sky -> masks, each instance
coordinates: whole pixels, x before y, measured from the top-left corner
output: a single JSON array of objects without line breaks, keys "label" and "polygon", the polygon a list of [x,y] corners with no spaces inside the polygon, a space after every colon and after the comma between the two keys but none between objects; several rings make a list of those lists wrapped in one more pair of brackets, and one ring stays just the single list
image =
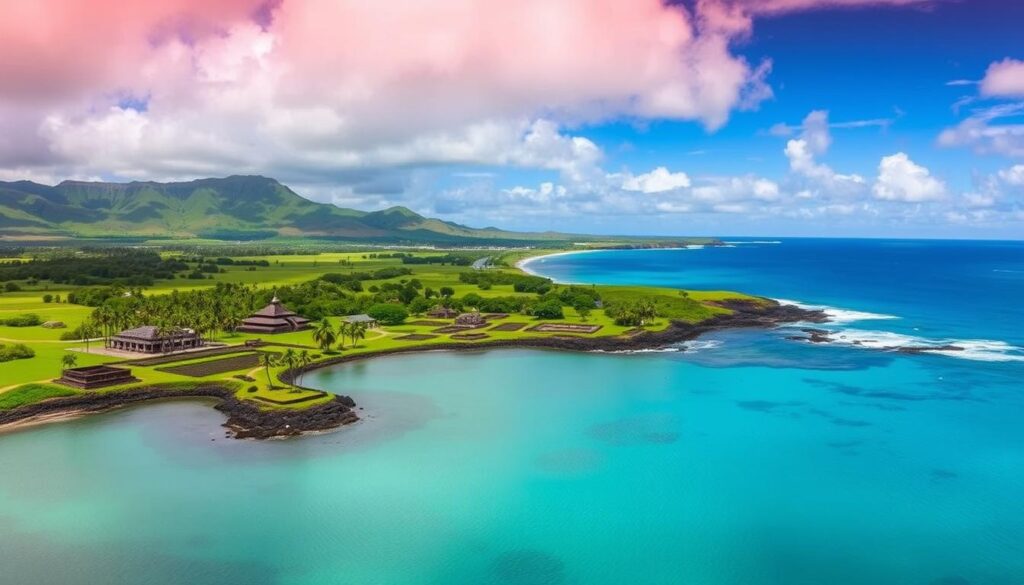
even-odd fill
[{"label": "sky", "polygon": [[987,238],[1024,239],[1024,2],[997,0],[460,0],[175,0],[125,3],[118,0],[0,0],[0,180],[28,179],[52,185],[64,180],[179,180],[252,173],[276,178],[310,199],[369,210],[402,204],[420,213],[475,226],[610,234]]}]

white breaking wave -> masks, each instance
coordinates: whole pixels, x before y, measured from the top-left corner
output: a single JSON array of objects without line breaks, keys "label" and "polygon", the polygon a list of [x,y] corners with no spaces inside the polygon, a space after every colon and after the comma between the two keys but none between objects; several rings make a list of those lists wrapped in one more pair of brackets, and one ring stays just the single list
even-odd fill
[{"label": "white breaking wave", "polygon": [[724,244],[735,245],[760,244],[770,244],[775,245],[782,244],[782,242],[777,240],[765,240],[761,241],[723,241]]},{"label": "white breaking wave", "polygon": [[709,350],[717,348],[721,346],[722,342],[718,340],[707,340],[695,339],[668,346],[653,348],[622,350],[594,350],[594,353],[600,353],[624,355],[643,354],[674,353],[686,352],[687,353]]},{"label": "white breaking wave", "polygon": [[945,339],[937,340],[891,332],[853,329],[840,329],[830,335],[830,344],[860,347],[878,350],[895,351],[907,348],[920,348],[925,353],[978,361],[1006,362],[1011,361],[1024,361],[1024,349],[998,340]]},{"label": "white breaking wave", "polygon": [[681,344],[685,351],[692,352],[715,349],[722,346],[722,342],[719,340],[705,340],[697,339],[684,342]]},{"label": "white breaking wave", "polygon": [[898,316],[809,304],[785,299],[776,299],[779,303],[797,306],[809,310],[822,310],[830,320],[826,323],[798,323],[793,326],[819,328],[829,331],[829,344],[885,351],[897,351],[901,349],[912,348],[920,349],[925,353],[970,360],[995,362],[1024,361],[1024,348],[1012,345],[1003,341],[978,339],[933,339],[887,331],[835,327],[859,321],[891,320],[900,318]]},{"label": "white breaking wave", "polygon": [[884,320],[899,319],[898,316],[846,309],[822,305],[813,305],[785,299],[774,299],[778,302],[785,305],[792,305],[809,310],[821,310],[827,315],[831,323],[842,324],[858,321],[875,320]]},{"label": "white breaking wave", "polygon": [[666,346],[664,347],[641,349],[619,350],[593,350],[593,353],[600,353],[622,355],[644,354],[655,353],[676,353],[684,351],[684,348],[680,346]]}]

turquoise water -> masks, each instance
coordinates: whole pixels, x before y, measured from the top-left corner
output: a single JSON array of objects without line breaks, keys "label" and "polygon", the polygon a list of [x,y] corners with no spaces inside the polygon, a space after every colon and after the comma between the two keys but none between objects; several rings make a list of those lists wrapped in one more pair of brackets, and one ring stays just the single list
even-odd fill
[{"label": "turquoise water", "polygon": [[[0,436],[0,583],[501,584],[664,583],[778,585],[826,584],[1017,585],[1024,583],[1024,362],[1016,360],[1023,309],[990,306],[990,283],[984,283],[982,315],[1009,310],[997,323],[966,326],[970,283],[935,285],[941,300],[912,302],[899,285],[929,291],[905,269],[891,275],[893,294],[857,293],[857,279],[813,278],[765,294],[831,306],[844,322],[831,326],[844,335],[890,339],[984,341],[966,355],[900,355],[853,346],[815,346],[787,340],[788,330],[725,332],[668,352],[618,355],[509,350],[467,354],[435,353],[388,358],[318,372],[306,382],[354,395],[366,420],[341,432],[283,442],[243,442],[224,439],[220,414],[198,403],[166,403]],[[771,254],[793,254],[783,245],[741,245],[708,253],[750,255],[711,274],[699,250],[591,254],[547,260],[543,270],[567,279],[639,278],[651,262],[665,264],[654,283],[699,279],[713,289],[727,279],[746,282],[751,255],[759,271],[772,266]],[[973,257],[995,270],[1019,270],[1020,255],[961,251],[961,265],[947,260],[948,272],[967,268]],[[1019,295],[1022,280],[1004,279],[1002,293]],[[939,268],[920,277],[935,282]]]}]

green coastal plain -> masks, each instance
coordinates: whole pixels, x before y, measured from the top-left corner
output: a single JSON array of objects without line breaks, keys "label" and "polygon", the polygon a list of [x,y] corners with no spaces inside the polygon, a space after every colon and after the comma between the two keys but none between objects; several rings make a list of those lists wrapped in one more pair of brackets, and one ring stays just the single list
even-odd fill
[{"label": "green coastal plain", "polygon": [[[561,285],[523,272],[516,264],[530,257],[559,252],[566,249],[405,249],[295,250],[284,244],[263,254],[251,254],[253,246],[206,246],[199,242],[193,251],[177,250],[158,247],[29,248],[0,260],[0,275],[7,274],[0,300],[0,350],[32,356],[0,361],[0,411],[83,392],[115,393],[144,387],[174,391],[211,383],[231,389],[240,400],[253,402],[263,409],[304,409],[332,400],[334,395],[303,388],[301,372],[344,358],[418,349],[475,347],[502,342],[549,338],[626,338],[644,331],[662,331],[673,321],[697,323],[731,310],[716,304],[731,299],[751,300],[755,298],[729,291],[688,291],[643,287]],[[105,348],[107,338],[116,332],[117,322],[104,324],[101,314],[132,296],[170,306],[172,326],[197,329],[209,348],[194,354],[170,351],[138,356],[111,355]],[[275,294],[290,308],[312,320],[310,329],[271,335],[235,331],[244,313],[258,309]],[[65,368],[104,364],[129,367],[136,382],[83,391],[54,382]],[[152,279],[97,277],[109,262],[137,262],[142,255],[152,262],[155,255],[174,271]],[[440,307],[450,308],[452,315],[473,312],[494,316],[483,327],[452,331],[453,319],[428,316]],[[361,329],[344,326],[346,315],[368,313],[379,319],[379,326]],[[12,269],[41,268],[50,263],[61,274],[41,279],[37,269],[29,278],[14,280]],[[594,332],[542,331],[534,327],[545,323],[587,326]],[[237,314],[230,318],[215,314],[222,298]],[[146,319],[135,315],[129,321],[137,325]],[[188,297],[204,290],[206,297]]]}]

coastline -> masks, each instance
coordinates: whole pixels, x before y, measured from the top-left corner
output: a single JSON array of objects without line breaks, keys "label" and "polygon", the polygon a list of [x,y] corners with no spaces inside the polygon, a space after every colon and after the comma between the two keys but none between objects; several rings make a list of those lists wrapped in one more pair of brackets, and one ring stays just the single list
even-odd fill
[{"label": "coastline", "polygon": [[[828,321],[828,315],[823,311],[779,303],[768,298],[760,302],[739,299],[717,303],[721,307],[730,309],[732,313],[719,315],[697,323],[673,320],[666,329],[658,331],[643,331],[631,336],[600,337],[592,338],[569,335],[471,342],[451,342],[420,346],[400,347],[357,354],[341,355],[311,364],[307,367],[282,373],[281,378],[286,383],[296,376],[327,367],[395,355],[449,351],[482,351],[511,348],[582,352],[626,352],[659,349],[675,344],[694,340],[707,333],[735,329],[765,329],[791,323],[823,323]],[[303,389],[324,391],[320,388],[305,388]]]},{"label": "coastline", "polygon": [[[696,250],[711,246],[721,246],[721,244],[694,244],[682,246],[646,247],[592,248],[588,249],[563,251],[537,255],[524,258],[516,262],[514,266],[519,270],[530,275],[551,278],[542,274],[535,270],[529,268],[530,264],[547,258],[601,252],[629,251],[642,250],[676,251],[683,250]],[[553,280],[559,284],[592,284]]]},{"label": "coastline", "polygon": [[[527,274],[534,276],[545,276],[529,268],[529,264],[548,258],[580,254],[609,251],[602,249],[586,249],[584,250],[575,250],[556,252],[525,257],[514,264],[515,268]],[[573,284],[575,283],[561,282],[559,284]]]},{"label": "coastline", "polygon": [[[115,392],[78,394],[74,396],[50,399],[0,412],[0,433],[120,409],[128,406],[170,399],[213,399],[217,401],[213,407],[228,416],[224,426],[232,438],[275,439],[328,432],[358,421],[355,402],[348,396],[337,395],[329,402],[304,409],[265,409],[251,401],[238,399],[230,388],[218,383],[206,383],[187,389],[169,389],[150,386]],[[581,352],[617,352],[656,349],[695,339],[708,332],[742,328],[768,328],[787,323],[802,322],[821,323],[829,318],[823,311],[806,309],[766,299],[762,301],[734,300],[718,304],[732,311],[698,323],[672,321],[666,329],[659,331],[643,331],[631,336],[587,338],[568,335],[469,343],[459,342],[394,348],[361,354],[343,355],[312,364],[303,369],[284,372],[280,377],[286,381],[299,374],[327,367],[384,356],[435,351],[480,351],[503,348],[542,349]]]}]

